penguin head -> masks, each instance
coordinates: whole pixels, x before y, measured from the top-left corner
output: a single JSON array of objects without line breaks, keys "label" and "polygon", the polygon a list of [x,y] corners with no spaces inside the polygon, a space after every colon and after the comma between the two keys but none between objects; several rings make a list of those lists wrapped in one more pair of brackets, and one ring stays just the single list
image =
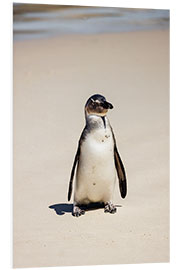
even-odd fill
[{"label": "penguin head", "polygon": [[105,116],[107,114],[108,110],[113,108],[113,105],[111,103],[107,102],[105,97],[101,95],[97,94],[91,96],[87,101],[85,105],[85,110],[86,114],[92,114],[100,116]]}]

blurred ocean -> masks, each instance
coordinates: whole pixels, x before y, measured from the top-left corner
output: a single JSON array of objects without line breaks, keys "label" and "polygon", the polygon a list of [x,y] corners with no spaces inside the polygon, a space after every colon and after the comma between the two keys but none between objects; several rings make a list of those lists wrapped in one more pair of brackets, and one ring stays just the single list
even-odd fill
[{"label": "blurred ocean", "polygon": [[169,29],[169,10],[147,9],[122,8],[100,7],[69,6],[57,5],[22,4],[13,3],[13,36],[14,40],[22,40],[40,38],[45,38],[62,35],[73,34],[89,34],[112,33],[133,31],[137,31],[161,29]]}]

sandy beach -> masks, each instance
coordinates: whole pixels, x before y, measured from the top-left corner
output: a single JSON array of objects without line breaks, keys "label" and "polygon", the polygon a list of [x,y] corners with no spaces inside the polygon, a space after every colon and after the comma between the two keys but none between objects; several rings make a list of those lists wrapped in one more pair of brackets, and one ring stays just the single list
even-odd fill
[{"label": "sandy beach", "polygon": [[[13,134],[14,138],[13,145],[14,150],[13,165],[13,244],[14,250],[13,267],[37,267],[82,265],[169,262],[169,256],[169,30],[113,34],[87,35],[72,35],[56,38],[14,42],[13,77]],[[113,215],[104,213],[103,209],[89,211],[82,217],[76,218],[71,215],[72,203],[67,201],[67,195],[70,173],[80,134],[84,126],[84,105],[88,97],[96,93],[102,94],[114,105],[114,109],[107,114],[114,130],[118,147],[127,172],[128,186],[128,194],[125,200],[121,199],[117,182],[114,197],[114,202],[117,206],[117,213]]]}]

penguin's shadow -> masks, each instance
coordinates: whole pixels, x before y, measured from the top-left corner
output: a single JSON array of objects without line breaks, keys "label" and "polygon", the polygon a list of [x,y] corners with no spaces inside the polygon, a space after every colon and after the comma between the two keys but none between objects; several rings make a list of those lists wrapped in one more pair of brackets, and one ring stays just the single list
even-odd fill
[{"label": "penguin's shadow", "polygon": [[[54,209],[54,211],[55,211],[57,215],[64,215],[66,213],[71,213],[72,215],[73,205],[74,204],[63,203],[59,203],[61,204],[56,204],[49,206],[50,209]],[[80,207],[86,211],[96,210],[97,209],[104,208],[104,203],[91,203],[87,205],[81,205]],[[123,207],[120,205],[116,205],[116,207]]]},{"label": "penguin's shadow", "polygon": [[55,211],[57,215],[64,215],[66,213],[72,213],[73,208],[73,204],[61,203],[60,204],[56,204],[52,205],[49,206],[50,209],[54,209],[54,211]]}]

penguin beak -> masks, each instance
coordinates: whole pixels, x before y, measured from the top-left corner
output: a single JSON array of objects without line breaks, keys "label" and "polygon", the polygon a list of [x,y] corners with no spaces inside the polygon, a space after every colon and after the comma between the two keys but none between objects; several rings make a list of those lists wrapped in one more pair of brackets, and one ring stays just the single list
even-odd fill
[{"label": "penguin beak", "polygon": [[103,101],[103,106],[102,104],[103,108],[108,109],[113,109],[113,105],[110,103],[106,101],[104,103]]}]

